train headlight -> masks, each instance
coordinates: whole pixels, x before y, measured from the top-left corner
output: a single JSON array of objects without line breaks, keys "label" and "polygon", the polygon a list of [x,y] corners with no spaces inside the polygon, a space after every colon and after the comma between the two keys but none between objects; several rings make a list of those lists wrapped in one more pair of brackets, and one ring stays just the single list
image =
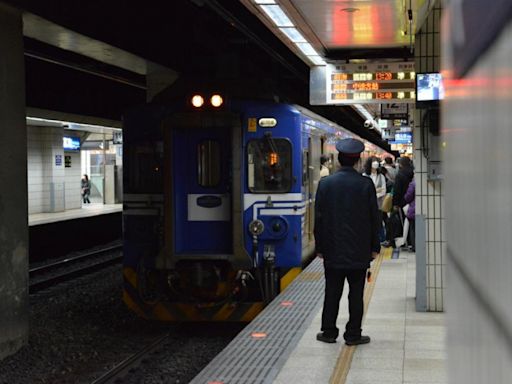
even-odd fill
[{"label": "train headlight", "polygon": [[211,96],[210,101],[212,106],[215,107],[220,107],[223,103],[223,99],[220,95],[216,94],[215,94]]},{"label": "train headlight", "polygon": [[194,95],[191,100],[192,105],[197,108],[198,108],[202,107],[204,103],[204,99],[202,96],[198,95]]}]

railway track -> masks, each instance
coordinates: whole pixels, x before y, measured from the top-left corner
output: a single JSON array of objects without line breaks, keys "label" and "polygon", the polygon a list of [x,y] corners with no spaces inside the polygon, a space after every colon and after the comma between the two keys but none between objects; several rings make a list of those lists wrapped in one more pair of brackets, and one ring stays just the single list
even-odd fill
[{"label": "railway track", "polygon": [[169,338],[170,334],[166,334],[161,336],[134,354],[124,360],[105,373],[100,377],[92,382],[91,384],[107,384],[120,383],[123,378],[130,372],[137,368],[140,363],[149,355],[160,347]]},{"label": "railway track", "polygon": [[122,256],[121,251],[122,247],[121,243],[81,254],[77,256],[64,259],[59,261],[33,268],[29,270],[29,293],[32,294],[60,283],[66,281],[97,271],[118,263],[122,260]]}]

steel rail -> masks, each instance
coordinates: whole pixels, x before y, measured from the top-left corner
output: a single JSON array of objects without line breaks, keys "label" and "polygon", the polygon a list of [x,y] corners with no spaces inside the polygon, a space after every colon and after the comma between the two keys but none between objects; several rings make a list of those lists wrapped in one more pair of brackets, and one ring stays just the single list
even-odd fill
[{"label": "steel rail", "polygon": [[[62,282],[66,281],[94,272],[98,271],[112,265],[116,264],[122,260],[122,255],[116,255],[110,258],[89,264],[73,270],[55,274],[45,279],[34,281],[29,283],[29,293],[34,293]],[[61,267],[84,261],[90,258],[114,251],[122,248],[122,245],[119,244],[88,252],[80,255],[37,267],[29,270],[29,275],[31,279],[38,275],[51,272]]]},{"label": "steel rail", "polygon": [[166,334],[159,337],[154,341],[143,348],[134,354],[130,356],[95,380],[90,384],[103,384],[114,383],[119,382],[116,380],[122,379],[131,370],[135,367],[139,365],[143,358],[159,347],[167,340],[170,335]]}]

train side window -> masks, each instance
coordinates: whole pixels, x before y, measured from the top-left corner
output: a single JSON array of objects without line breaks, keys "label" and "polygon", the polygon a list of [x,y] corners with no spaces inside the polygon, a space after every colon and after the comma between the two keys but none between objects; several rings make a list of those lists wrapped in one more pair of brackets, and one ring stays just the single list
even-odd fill
[{"label": "train side window", "polygon": [[308,150],[304,150],[302,156],[303,170],[302,181],[302,185],[305,186],[308,184],[309,180],[309,162],[310,164],[309,157],[309,152]]},{"label": "train side window", "polygon": [[221,177],[221,151],[219,142],[212,140],[204,140],[198,144],[197,152],[198,156],[198,184],[203,187],[215,187],[219,185]]},{"label": "train side window", "polygon": [[253,193],[284,193],[290,191],[292,184],[292,147],[291,143],[288,139],[280,138],[274,138],[267,136],[261,139],[248,141],[247,148],[247,161],[248,167],[247,171],[248,177],[248,188]]}]

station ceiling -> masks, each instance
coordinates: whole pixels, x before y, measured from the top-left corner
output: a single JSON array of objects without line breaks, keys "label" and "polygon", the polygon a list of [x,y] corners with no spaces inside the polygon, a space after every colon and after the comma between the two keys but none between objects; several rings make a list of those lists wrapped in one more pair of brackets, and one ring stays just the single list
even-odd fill
[{"label": "station ceiling", "polygon": [[[96,0],[48,0],[42,1],[20,0],[2,0],[32,15],[130,53],[177,72],[181,76],[194,76],[208,78],[250,78],[274,83],[275,90],[281,94],[281,100],[308,106],[309,65],[249,9],[239,0],[176,0],[170,1],[146,0],[143,4],[121,0],[100,1]],[[89,57],[80,52],[25,36],[26,60],[27,106],[119,120],[124,111],[146,102],[144,74]],[[362,128],[362,118],[349,107],[319,107],[312,110],[334,120],[379,145],[386,147],[379,137]],[[329,12],[324,6],[312,16],[311,28],[320,23],[321,15]],[[297,2],[296,7],[311,7],[317,0]],[[337,48],[326,41],[322,43],[326,53]],[[314,35],[324,36],[319,30]]]}]

